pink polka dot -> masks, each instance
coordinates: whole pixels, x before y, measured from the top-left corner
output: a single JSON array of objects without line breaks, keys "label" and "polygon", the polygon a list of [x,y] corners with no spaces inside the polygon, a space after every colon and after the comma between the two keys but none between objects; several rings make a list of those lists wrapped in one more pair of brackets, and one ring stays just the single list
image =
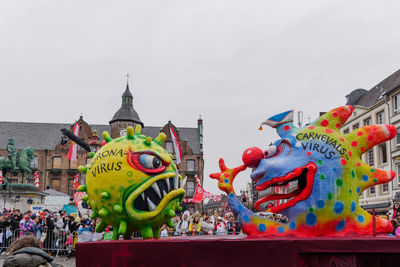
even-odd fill
[{"label": "pink polka dot", "polygon": [[361,163],[359,162],[358,161],[356,165],[359,167],[361,166]]},{"label": "pink polka dot", "polygon": [[307,128],[309,129],[314,129],[315,127],[314,126],[310,126],[310,127]]},{"label": "pink polka dot", "polygon": [[321,122],[321,126],[325,127],[329,125],[329,121],[327,120],[322,120]]},{"label": "pink polka dot", "polygon": [[374,136],[370,135],[367,137],[368,142],[369,141],[373,141],[374,140]]},{"label": "pink polka dot", "polygon": [[328,133],[333,133],[333,130],[329,129],[324,130]]},{"label": "pink polka dot", "polygon": [[347,163],[345,159],[344,158],[340,158],[342,159],[340,160],[342,165],[346,165]]},{"label": "pink polka dot", "polygon": [[337,117],[339,114],[337,112],[333,112],[332,116],[333,114],[333,117]]},{"label": "pink polka dot", "polygon": [[285,127],[284,125],[284,130],[287,131],[290,129],[290,126],[286,125]]},{"label": "pink polka dot", "polygon": [[363,134],[363,132],[359,131],[357,133],[358,136],[362,136]]},{"label": "pink polka dot", "polygon": [[309,156],[311,155],[311,152],[309,152],[305,153]]},{"label": "pink polka dot", "polygon": [[360,148],[362,152],[363,151],[366,149],[363,147]]},{"label": "pink polka dot", "polygon": [[351,144],[354,148],[355,147],[358,145],[358,142],[356,141],[352,141]]},{"label": "pink polka dot", "polygon": [[341,124],[340,126],[340,123],[336,123],[335,127],[336,125],[336,128],[340,128]]},{"label": "pink polka dot", "polygon": [[352,156],[352,152],[350,151],[348,151],[349,156],[351,157]]},{"label": "pink polka dot", "polygon": [[340,141],[345,142],[345,139],[342,137],[340,137]]}]

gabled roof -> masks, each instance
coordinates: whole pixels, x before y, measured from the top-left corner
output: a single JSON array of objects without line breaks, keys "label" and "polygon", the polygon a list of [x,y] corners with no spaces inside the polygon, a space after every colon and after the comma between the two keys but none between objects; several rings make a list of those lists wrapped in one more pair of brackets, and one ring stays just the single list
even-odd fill
[{"label": "gabled roof", "polygon": [[[400,69],[398,70],[392,74],[376,85],[367,92],[358,98],[354,103],[354,105],[357,105],[366,107],[370,107],[374,105],[381,100],[382,100],[385,94],[388,94],[400,86]],[[355,89],[358,90],[360,89]]]}]

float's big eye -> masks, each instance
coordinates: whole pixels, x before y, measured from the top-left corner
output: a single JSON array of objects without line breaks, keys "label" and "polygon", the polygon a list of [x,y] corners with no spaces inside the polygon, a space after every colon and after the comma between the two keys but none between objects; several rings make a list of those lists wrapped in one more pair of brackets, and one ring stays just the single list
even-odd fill
[{"label": "float's big eye", "polygon": [[147,169],[158,169],[162,164],[161,160],[155,156],[147,154],[143,154],[139,156],[139,161],[142,166]]},{"label": "float's big eye", "polygon": [[277,147],[274,145],[270,145],[272,146],[269,146],[265,152],[265,156],[269,157],[273,156],[276,152],[277,151]]}]

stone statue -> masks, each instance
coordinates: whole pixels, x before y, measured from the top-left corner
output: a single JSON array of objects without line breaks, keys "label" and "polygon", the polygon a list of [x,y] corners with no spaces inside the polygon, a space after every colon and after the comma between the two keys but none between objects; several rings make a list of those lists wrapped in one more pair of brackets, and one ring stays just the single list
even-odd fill
[{"label": "stone statue", "polygon": [[15,147],[14,143],[14,139],[10,139],[6,148],[8,153],[8,158],[0,158],[0,168],[2,171],[3,177],[5,177],[10,184],[10,178],[6,177],[7,172],[11,172],[16,176],[20,171],[22,174],[22,183],[24,183],[25,176],[27,175],[27,178],[30,178],[32,173],[31,167],[31,163],[34,158],[34,149],[31,147],[24,148],[21,153],[22,154],[18,153]]}]

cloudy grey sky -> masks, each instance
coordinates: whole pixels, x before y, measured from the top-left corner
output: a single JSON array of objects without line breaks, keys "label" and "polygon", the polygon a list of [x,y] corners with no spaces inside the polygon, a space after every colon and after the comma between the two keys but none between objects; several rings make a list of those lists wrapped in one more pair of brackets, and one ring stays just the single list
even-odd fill
[{"label": "cloudy grey sky", "polygon": [[[120,105],[120,97],[124,90],[126,73],[132,74],[131,89],[134,96],[134,105],[145,125],[164,125],[170,118],[176,126],[196,127],[199,113],[204,120],[205,175],[218,170],[218,158],[223,155],[229,168],[239,165],[244,148],[255,146],[264,147],[277,138],[273,129],[257,130],[260,122],[272,115],[290,109],[304,111],[304,120],[314,119],[318,113],[345,104],[345,95],[357,88],[369,89],[399,68],[400,60],[399,1],[304,1],[235,1],[231,0],[173,1],[103,1],[99,0],[31,1],[2,1],[0,6],[0,91],[2,95],[0,121],[73,122],[82,113],[88,123],[107,124]],[[250,180],[248,171],[238,177],[235,186],[237,191]],[[205,178],[205,189],[218,193],[215,181]]]}]

